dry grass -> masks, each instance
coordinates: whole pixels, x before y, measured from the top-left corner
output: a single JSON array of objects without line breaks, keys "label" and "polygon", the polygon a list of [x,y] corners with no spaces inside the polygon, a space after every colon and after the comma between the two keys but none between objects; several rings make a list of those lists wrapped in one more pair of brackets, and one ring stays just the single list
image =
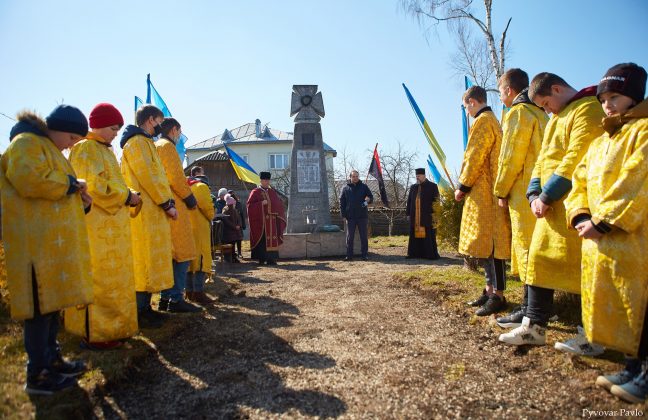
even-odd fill
[{"label": "dry grass", "polygon": [[[80,387],[63,392],[50,397],[30,397],[24,392],[26,357],[23,344],[23,324],[10,318],[6,286],[6,273],[4,251],[0,244],[0,357],[2,364],[0,371],[0,418],[91,418],[93,407],[105,392],[138,372],[138,366],[145,359],[156,352],[156,343],[172,340],[189,322],[189,315],[175,315],[159,330],[148,330],[130,339],[122,349],[104,352],[92,352],[80,350],[78,337],[66,333],[61,325],[58,339],[62,346],[64,357],[71,359],[83,359],[88,363],[89,370],[79,381]],[[228,282],[220,281],[208,285],[208,292],[214,294],[228,293]]]},{"label": "dry grass", "polygon": [[[484,286],[484,275],[481,269],[477,272],[470,271],[458,266],[438,267],[401,273],[394,275],[394,279],[417,289],[446,308],[466,318],[467,322],[473,325],[480,325],[496,334],[508,331],[496,325],[495,316],[485,317],[479,317],[474,315],[475,310],[465,303],[479,296]],[[581,324],[580,297],[562,292],[557,292],[555,297],[554,306],[558,320],[549,324],[548,332],[548,351],[542,353],[550,358],[544,361],[549,364],[563,364],[564,354],[552,350],[554,342],[563,340],[573,337],[577,332],[577,326]],[[623,362],[623,355],[617,352],[608,350],[601,358],[582,358],[587,367],[609,372],[619,369],[618,363]],[[506,296],[509,310],[516,306],[522,301],[523,293],[523,284],[514,277],[508,277]]]}]

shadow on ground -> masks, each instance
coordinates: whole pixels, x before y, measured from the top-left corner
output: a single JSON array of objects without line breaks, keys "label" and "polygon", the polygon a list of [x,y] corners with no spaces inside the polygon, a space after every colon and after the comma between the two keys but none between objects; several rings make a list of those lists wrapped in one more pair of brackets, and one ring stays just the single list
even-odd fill
[{"label": "shadow on ground", "polygon": [[[292,389],[285,384],[275,368],[326,369],[336,366],[335,360],[320,353],[297,351],[286,341],[272,332],[273,329],[290,326],[294,317],[300,313],[298,308],[280,299],[266,296],[250,297],[240,294],[225,294],[218,305],[209,309],[202,317],[187,315],[186,325],[173,340],[159,343],[150,342],[151,355],[128,380],[112,387],[108,384],[108,392],[102,399],[98,409],[105,418],[178,418],[236,418],[242,415],[241,408],[259,409],[266,413],[336,417],[348,410],[345,402],[335,396],[313,389]],[[248,281],[259,280],[249,276]]]}]

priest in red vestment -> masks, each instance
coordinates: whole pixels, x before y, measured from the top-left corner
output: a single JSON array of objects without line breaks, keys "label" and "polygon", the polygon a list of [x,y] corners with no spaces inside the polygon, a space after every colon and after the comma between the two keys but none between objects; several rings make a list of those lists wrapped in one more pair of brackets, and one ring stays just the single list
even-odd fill
[{"label": "priest in red vestment", "polygon": [[260,172],[260,186],[254,189],[251,193],[247,202],[247,208],[250,231],[250,242],[252,253],[252,258],[258,260],[260,264],[276,265],[278,257],[278,248],[283,242],[283,236],[286,225],[285,209],[277,193],[270,185],[271,174],[268,172]]}]

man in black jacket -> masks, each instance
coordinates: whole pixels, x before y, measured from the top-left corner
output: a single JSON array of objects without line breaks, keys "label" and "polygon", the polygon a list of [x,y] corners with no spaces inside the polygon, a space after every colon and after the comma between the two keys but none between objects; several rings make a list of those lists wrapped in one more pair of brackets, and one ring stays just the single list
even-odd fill
[{"label": "man in black jacket", "polygon": [[343,189],[340,198],[340,206],[342,216],[346,223],[346,237],[347,255],[344,261],[351,261],[353,257],[354,239],[356,227],[357,226],[361,240],[361,255],[363,260],[368,260],[368,246],[367,230],[368,216],[368,204],[373,203],[373,196],[368,186],[360,181],[358,172],[354,170],[350,172],[350,181]]}]

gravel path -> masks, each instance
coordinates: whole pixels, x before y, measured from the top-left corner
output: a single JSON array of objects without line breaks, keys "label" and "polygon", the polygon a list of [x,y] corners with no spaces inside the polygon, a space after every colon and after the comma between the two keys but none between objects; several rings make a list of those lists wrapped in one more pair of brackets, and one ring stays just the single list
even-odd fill
[{"label": "gravel path", "polygon": [[[497,332],[470,324],[465,313],[454,313],[440,307],[439,302],[391,279],[394,273],[428,266],[420,261],[405,260],[403,248],[387,248],[372,256],[370,262],[304,261],[281,262],[277,267],[259,267],[250,261],[228,271],[241,285],[202,316],[191,316],[190,325],[171,342],[157,343],[150,356],[126,384],[122,384],[107,393],[94,413],[102,418],[241,418],[306,417],[310,416],[354,418],[479,418],[505,415],[512,418],[582,417],[583,409],[602,410],[631,409],[592,385],[597,373],[577,358],[546,356],[551,348],[517,351],[497,343]],[[444,258],[438,265],[459,264],[454,258]]]}]

